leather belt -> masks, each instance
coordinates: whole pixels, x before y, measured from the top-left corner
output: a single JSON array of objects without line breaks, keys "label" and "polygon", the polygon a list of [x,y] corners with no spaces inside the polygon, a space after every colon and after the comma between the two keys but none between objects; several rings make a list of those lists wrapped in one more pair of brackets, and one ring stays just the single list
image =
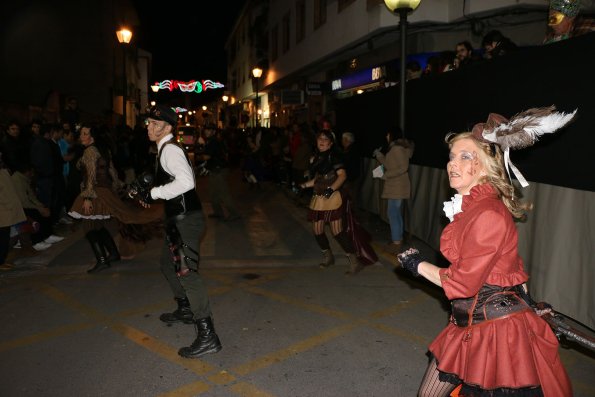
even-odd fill
[{"label": "leather belt", "polygon": [[480,290],[476,296],[465,299],[456,299],[451,302],[452,311],[451,322],[460,327],[466,327],[472,325],[476,325],[486,321],[501,319],[508,317],[513,314],[523,311],[532,310],[528,305],[514,290],[517,287],[504,287],[489,285],[484,285]]}]

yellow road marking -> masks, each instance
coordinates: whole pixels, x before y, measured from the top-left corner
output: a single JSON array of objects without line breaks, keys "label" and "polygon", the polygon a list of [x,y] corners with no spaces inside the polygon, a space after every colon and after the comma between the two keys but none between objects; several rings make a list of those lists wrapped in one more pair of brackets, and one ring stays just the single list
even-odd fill
[{"label": "yellow road marking", "polygon": [[304,302],[302,300],[283,295],[255,287],[245,287],[244,289],[254,294],[270,298],[270,299],[281,302],[286,303],[317,313],[345,320],[354,318],[354,317],[343,312],[326,308],[322,306]]},{"label": "yellow road marking", "polygon": [[79,303],[69,296],[51,286],[43,285],[39,289],[51,298],[68,307],[72,308],[81,313],[102,322],[106,324],[113,330],[119,333],[125,337],[150,351],[162,356],[168,360],[191,370],[197,374],[202,375],[215,370],[215,368],[199,360],[188,360],[181,357],[177,354],[178,349],[163,343],[136,329],[121,323],[114,321],[112,317],[104,315],[93,309]]},{"label": "yellow road marking", "polygon": [[372,313],[367,316],[370,318],[376,319],[386,317],[390,315],[394,315],[404,309],[406,309],[423,302],[429,298],[428,294],[420,292],[411,299],[406,301],[402,301],[396,304],[381,310]]},{"label": "yellow road marking", "polygon": [[300,353],[311,349],[339,336],[343,335],[359,325],[359,323],[349,323],[331,329],[319,334],[296,343],[286,348],[268,354],[232,369],[232,371],[241,375],[246,375],[257,370],[264,368],[292,357]]},{"label": "yellow road marking", "polygon": [[228,384],[233,382],[236,381],[236,378],[228,372],[224,370],[223,370],[218,373],[214,375],[208,377],[208,380],[213,383],[220,385]]},{"label": "yellow road marking", "polygon": [[216,368],[205,362],[195,359],[185,359],[178,355],[178,349],[157,340],[141,331],[127,325],[118,323],[119,324],[111,324],[110,328],[119,333],[128,339],[152,352],[157,354],[171,362],[175,363],[190,370],[199,375],[203,375],[216,370]]},{"label": "yellow road marking", "polygon": [[198,395],[208,391],[211,387],[207,384],[200,381],[189,384],[188,384],[174,390],[159,395],[159,397],[190,397]]},{"label": "yellow road marking", "polygon": [[94,322],[84,322],[86,323],[81,323],[58,327],[48,331],[31,335],[16,339],[0,343],[0,352],[41,342],[48,339],[59,337],[81,331],[95,326],[98,324]]},{"label": "yellow road marking", "polygon": [[423,346],[427,346],[430,341],[428,338],[402,330],[402,329],[392,327],[382,324],[372,324],[373,327],[385,333],[391,334]]},{"label": "yellow road marking", "polygon": [[243,397],[274,397],[274,395],[259,390],[252,385],[244,382],[241,382],[234,385],[230,386],[230,389],[235,393]]}]

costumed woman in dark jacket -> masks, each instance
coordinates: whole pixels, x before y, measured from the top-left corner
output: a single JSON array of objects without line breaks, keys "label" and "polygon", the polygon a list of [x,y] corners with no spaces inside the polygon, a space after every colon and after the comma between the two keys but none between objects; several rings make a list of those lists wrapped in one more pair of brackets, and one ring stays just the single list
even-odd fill
[{"label": "costumed woman in dark jacket", "polygon": [[[82,156],[77,165],[82,175],[81,192],[75,200],[69,212],[70,217],[84,220],[84,227],[87,232],[86,237],[90,243],[97,261],[94,267],[88,270],[90,274],[110,267],[110,262],[120,260],[121,256],[125,257],[132,253],[128,252],[134,245],[138,245],[139,241],[127,241],[126,237],[130,238],[130,233],[126,236],[121,235],[122,243],[119,250],[105,224],[113,216],[123,224],[142,224],[159,223],[163,213],[163,206],[154,207],[151,211],[144,211],[141,207],[126,203],[122,200],[118,194],[124,187],[122,182],[118,179],[117,172],[112,162],[109,149],[104,145],[98,129],[85,124],[80,131],[80,141],[85,148]],[[127,249],[122,249],[124,244]]]},{"label": "costumed woman in dark jacket", "polygon": [[[311,162],[310,173],[313,178],[301,184],[301,188],[313,188],[313,193],[308,212],[308,220],[312,222],[314,235],[318,244],[322,251],[324,259],[320,266],[324,268],[334,265],[334,256],[331,250],[329,242],[325,233],[325,224],[329,223],[333,236],[345,252],[349,261],[350,267],[346,274],[356,274],[362,270],[364,265],[374,263],[377,258],[365,241],[358,240],[354,245],[353,234],[347,233],[345,221],[353,227],[354,223],[349,207],[348,198],[342,188],[347,176],[340,152],[333,149],[335,138],[334,133],[329,130],[321,130],[316,137],[317,150]],[[366,257],[359,256],[356,248],[363,246],[370,255]],[[366,261],[371,255],[373,260]]]},{"label": "costumed woman in dark jacket", "polygon": [[523,397],[572,397],[571,385],[558,353],[558,340],[527,291],[528,276],[523,267],[523,261],[518,254],[518,237],[514,219],[522,219],[532,205],[520,202],[507,175],[511,168],[521,185],[526,186],[527,182],[509,159],[509,150],[523,148],[533,145],[539,135],[556,131],[573,118],[574,114],[555,112],[553,107],[532,109],[514,116],[510,121],[499,115],[491,114],[487,122],[476,125],[471,132],[448,135],[446,139],[450,149],[447,171],[450,187],[458,191],[451,201],[445,202],[444,211],[451,222],[441,234],[440,251],[451,264],[445,268],[438,267],[424,260],[416,249],[412,248],[397,256],[403,267],[416,276],[421,276],[441,287],[451,303],[452,312],[449,324],[429,346],[432,358],[422,381],[418,395],[422,397],[447,397],[459,384],[461,397]]}]

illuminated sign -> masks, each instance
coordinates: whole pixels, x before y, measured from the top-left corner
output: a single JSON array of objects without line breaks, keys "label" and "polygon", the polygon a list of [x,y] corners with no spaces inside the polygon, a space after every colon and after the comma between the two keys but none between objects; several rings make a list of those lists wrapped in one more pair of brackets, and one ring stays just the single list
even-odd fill
[{"label": "illuminated sign", "polygon": [[333,80],[331,86],[332,91],[344,90],[372,83],[384,78],[386,74],[384,66],[380,66],[364,70],[351,74],[340,79]]},{"label": "illuminated sign", "polygon": [[174,80],[165,80],[161,82],[156,82],[153,84],[159,88],[156,90],[162,90],[166,89],[172,92],[174,89],[178,89],[183,92],[193,92],[200,93],[209,89],[213,89],[222,88],[225,86],[223,84],[218,82],[214,82],[211,80],[203,80],[202,82],[193,80],[186,82]]}]

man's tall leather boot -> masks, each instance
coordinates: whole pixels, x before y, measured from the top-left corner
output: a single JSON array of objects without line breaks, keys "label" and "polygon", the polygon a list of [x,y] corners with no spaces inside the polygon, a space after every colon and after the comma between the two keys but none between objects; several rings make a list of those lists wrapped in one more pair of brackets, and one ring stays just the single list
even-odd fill
[{"label": "man's tall leather boot", "polygon": [[188,358],[197,358],[203,355],[217,352],[221,350],[222,346],[218,337],[215,331],[214,326],[210,317],[207,317],[196,320],[195,322],[197,333],[197,337],[193,343],[188,347],[184,347],[179,350],[178,354],[183,357]]},{"label": "man's tall leather boot", "polygon": [[86,272],[91,274],[102,271],[110,267],[110,264],[97,231],[93,230],[87,233],[86,236],[90,244],[94,254],[96,258],[96,262],[95,266]]},{"label": "man's tall leather boot", "polygon": [[166,323],[170,324],[180,322],[182,322],[186,324],[190,324],[194,323],[193,318],[193,314],[191,310],[189,300],[186,298],[181,299],[179,298],[175,298],[179,307],[174,311],[170,313],[164,313],[160,315],[160,320]]},{"label": "man's tall leather boot", "polygon": [[120,255],[117,246],[114,241],[109,231],[104,227],[103,227],[97,231],[97,232],[101,240],[101,242],[105,250],[107,251],[108,255],[107,259],[111,262],[120,261]]}]

